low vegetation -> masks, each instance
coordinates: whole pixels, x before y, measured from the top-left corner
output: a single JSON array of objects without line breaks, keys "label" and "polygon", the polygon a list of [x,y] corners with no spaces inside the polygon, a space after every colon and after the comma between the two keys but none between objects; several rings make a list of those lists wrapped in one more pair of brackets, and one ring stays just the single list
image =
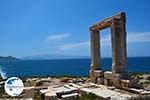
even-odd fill
[{"label": "low vegetation", "polygon": [[3,87],[0,87],[0,98],[4,96],[3,95],[5,94],[5,92]]},{"label": "low vegetation", "polygon": [[144,96],[140,96],[131,98],[128,100],[150,100],[150,95],[146,95]]},{"label": "low vegetation", "polygon": [[96,94],[90,93],[89,94],[85,94],[81,96],[78,97],[77,100],[105,100],[103,98],[95,95]]},{"label": "low vegetation", "polygon": [[40,86],[44,84],[39,80],[35,81],[33,83],[34,86]]},{"label": "low vegetation", "polygon": [[34,93],[34,95],[33,100],[40,100],[39,90],[35,90]]},{"label": "low vegetation", "polygon": [[150,75],[148,78],[147,76],[147,80],[149,80],[150,82]]}]

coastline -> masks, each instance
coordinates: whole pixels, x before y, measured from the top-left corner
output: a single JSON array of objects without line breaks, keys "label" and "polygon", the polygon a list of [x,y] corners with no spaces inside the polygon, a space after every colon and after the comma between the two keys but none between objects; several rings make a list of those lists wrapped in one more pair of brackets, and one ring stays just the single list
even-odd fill
[{"label": "coastline", "polygon": [[6,79],[7,77],[5,72],[3,72],[1,67],[2,67],[0,64],[0,76],[2,79]]}]

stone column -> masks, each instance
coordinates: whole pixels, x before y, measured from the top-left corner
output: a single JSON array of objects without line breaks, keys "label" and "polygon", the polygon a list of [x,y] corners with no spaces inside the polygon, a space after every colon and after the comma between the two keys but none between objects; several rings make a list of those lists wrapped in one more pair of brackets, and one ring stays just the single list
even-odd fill
[{"label": "stone column", "polygon": [[94,70],[99,70],[100,68],[100,35],[99,31],[94,30],[90,30],[91,34],[90,32],[91,37],[90,35],[91,39],[90,41],[91,43],[91,58],[90,73],[91,81],[94,82],[96,81],[95,77],[96,78],[94,74]]},{"label": "stone column", "polygon": [[125,13],[121,13],[121,17],[120,21],[121,21],[120,25],[121,29],[121,35],[122,33],[121,38],[121,45],[120,43],[121,47],[122,54],[121,52],[122,56],[122,63],[123,67],[122,70],[123,78],[126,78],[124,79],[128,78],[127,71],[126,61],[127,57],[127,53],[126,40],[127,35],[126,30],[126,18]]},{"label": "stone column", "polygon": [[112,51],[112,69],[113,75],[120,74],[119,77],[122,78],[126,77],[126,64],[125,66],[126,62],[126,39],[125,24],[125,17],[124,12],[121,17],[121,19],[116,19],[115,17],[112,21],[111,31]]}]

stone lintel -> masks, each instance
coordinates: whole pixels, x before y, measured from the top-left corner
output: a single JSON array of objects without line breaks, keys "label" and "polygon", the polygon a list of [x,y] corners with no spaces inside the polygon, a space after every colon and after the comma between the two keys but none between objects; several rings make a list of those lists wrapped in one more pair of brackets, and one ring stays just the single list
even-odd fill
[{"label": "stone lintel", "polygon": [[110,21],[108,22],[95,25],[89,29],[93,31],[94,30],[101,30],[111,26],[112,23]]},{"label": "stone lintel", "polygon": [[110,27],[112,23],[112,21],[114,18],[121,19],[123,17],[125,20],[125,13],[124,12],[120,12],[115,15],[109,17],[101,21],[94,24],[90,27],[90,30],[101,30],[105,28]]}]

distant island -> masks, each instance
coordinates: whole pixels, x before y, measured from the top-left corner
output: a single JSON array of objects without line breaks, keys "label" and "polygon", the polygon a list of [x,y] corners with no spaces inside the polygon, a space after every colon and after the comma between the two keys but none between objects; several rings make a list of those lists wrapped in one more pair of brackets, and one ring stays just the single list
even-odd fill
[{"label": "distant island", "polygon": [[39,55],[27,56],[20,59],[27,60],[41,60],[54,59],[72,59],[85,58],[91,58],[88,56],[81,56],[77,55],[79,56],[75,55],[68,55],[54,54],[42,54],[44,55]]},{"label": "distant island", "polygon": [[7,57],[0,56],[0,61],[15,61],[22,60],[17,58],[16,58],[12,56],[5,56]]}]

